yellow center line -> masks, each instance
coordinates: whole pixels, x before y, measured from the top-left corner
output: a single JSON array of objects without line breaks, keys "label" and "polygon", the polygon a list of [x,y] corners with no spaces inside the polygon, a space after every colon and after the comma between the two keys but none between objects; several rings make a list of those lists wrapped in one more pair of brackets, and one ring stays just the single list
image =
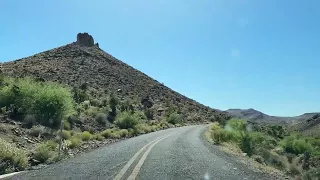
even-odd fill
[{"label": "yellow center line", "polygon": [[149,147],[143,155],[133,170],[131,174],[128,178],[127,180],[135,180],[143,164],[151,150],[156,144],[168,137],[174,134],[175,134],[177,133],[173,133],[158,140],[151,145]]},{"label": "yellow center line", "polygon": [[150,142],[140,149],[126,164],[120,171],[116,176],[114,179],[115,180],[121,180],[121,179],[126,172],[132,164],[142,152],[147,147],[151,144],[164,137],[166,136],[163,136],[159,138]]}]

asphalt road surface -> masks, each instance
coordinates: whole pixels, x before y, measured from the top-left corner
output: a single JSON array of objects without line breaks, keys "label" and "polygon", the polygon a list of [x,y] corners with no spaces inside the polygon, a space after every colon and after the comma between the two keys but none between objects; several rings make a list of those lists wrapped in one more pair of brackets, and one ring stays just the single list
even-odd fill
[{"label": "asphalt road surface", "polygon": [[76,157],[54,164],[43,169],[30,171],[8,178],[9,179],[37,179],[41,180],[50,179],[82,179],[86,180],[109,179],[125,179],[158,180],[175,179],[179,180],[192,179],[211,179],[250,180],[271,179],[263,175],[248,168],[243,164],[235,160],[219,150],[218,148],[205,141],[203,135],[208,126],[202,125],[184,127],[169,129],[147,134],[121,141]]}]

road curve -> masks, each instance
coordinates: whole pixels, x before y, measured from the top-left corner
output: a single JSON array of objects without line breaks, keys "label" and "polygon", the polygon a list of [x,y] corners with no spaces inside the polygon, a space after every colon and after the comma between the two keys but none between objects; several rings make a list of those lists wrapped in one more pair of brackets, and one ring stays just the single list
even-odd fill
[{"label": "road curve", "polygon": [[6,179],[37,179],[41,180],[52,179],[83,179],[87,180],[96,179],[147,179],[157,180],[176,179],[180,180],[191,179],[230,179],[234,180],[253,179],[271,179],[250,169],[244,165],[233,159],[222,152],[216,147],[211,145],[203,139],[203,133],[209,127],[205,125],[198,125],[185,127],[169,129],[147,134],[121,141],[76,157],[52,165],[40,170],[36,170],[25,172]]}]

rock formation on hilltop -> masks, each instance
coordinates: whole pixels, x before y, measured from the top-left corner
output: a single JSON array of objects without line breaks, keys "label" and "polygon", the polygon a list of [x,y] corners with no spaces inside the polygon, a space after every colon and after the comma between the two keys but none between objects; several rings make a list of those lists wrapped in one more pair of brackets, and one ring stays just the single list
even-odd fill
[{"label": "rock formation on hilltop", "polygon": [[92,36],[87,33],[78,33],[77,38],[77,43],[81,45],[87,46],[89,47],[94,46],[94,40]]}]

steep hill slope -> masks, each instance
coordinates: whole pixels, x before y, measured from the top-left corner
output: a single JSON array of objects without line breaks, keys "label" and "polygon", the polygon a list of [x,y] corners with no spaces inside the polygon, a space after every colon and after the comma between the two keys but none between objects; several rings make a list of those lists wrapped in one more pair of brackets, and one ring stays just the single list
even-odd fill
[{"label": "steep hill slope", "polygon": [[130,98],[140,101],[146,99],[152,103],[155,112],[161,112],[167,107],[168,101],[179,109],[194,117],[190,120],[203,121],[213,117],[227,116],[227,114],[218,110],[212,109],[182,95],[174,91],[139,71],[133,68],[100,49],[98,44],[94,44],[93,37],[86,33],[83,34],[79,33],[76,42],[47,51],[14,61],[1,64],[1,72],[7,75],[18,77],[32,76],[42,81],[55,81],[70,85],[75,88],[78,88],[85,85],[97,91],[109,93],[115,93],[118,98],[122,100]]}]

